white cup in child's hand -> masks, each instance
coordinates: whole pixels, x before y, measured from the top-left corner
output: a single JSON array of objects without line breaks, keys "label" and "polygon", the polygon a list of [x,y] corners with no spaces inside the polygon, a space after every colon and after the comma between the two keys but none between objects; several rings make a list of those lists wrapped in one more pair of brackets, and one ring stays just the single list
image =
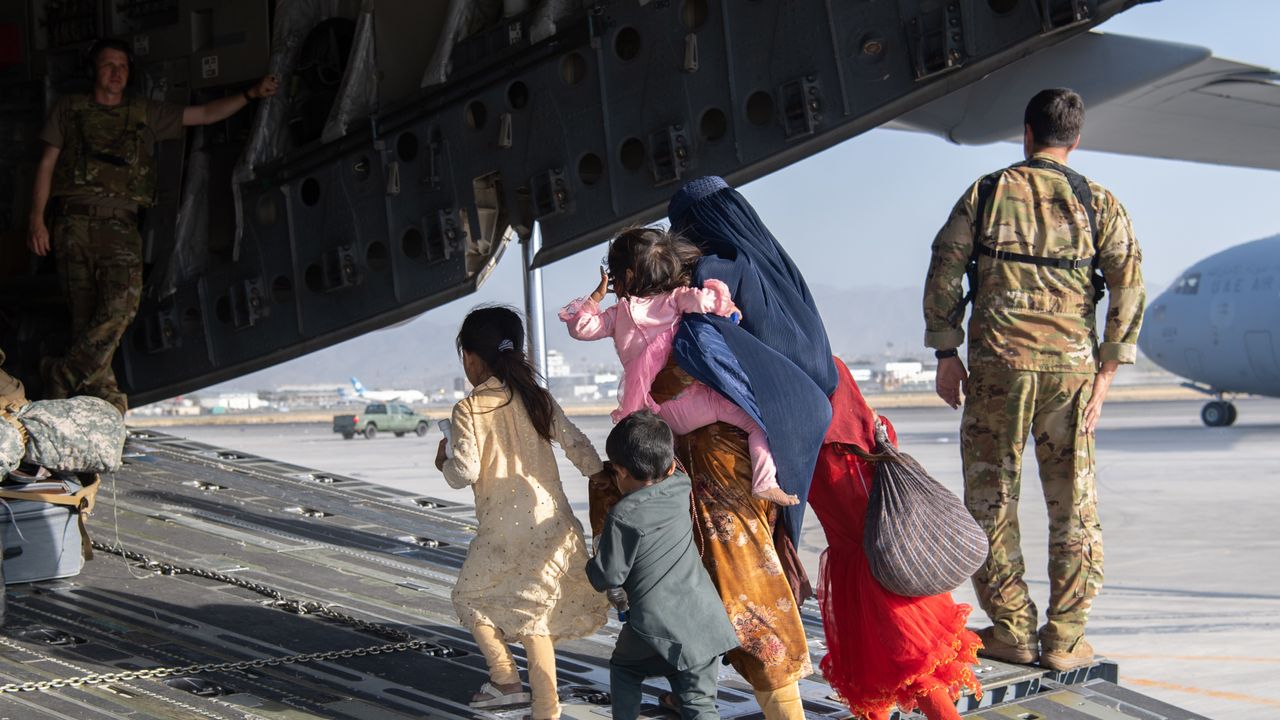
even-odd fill
[{"label": "white cup in child's hand", "polygon": [[440,419],[437,423],[438,428],[442,431],[444,438],[445,457],[447,459],[453,456],[451,444],[451,421],[448,419]]}]

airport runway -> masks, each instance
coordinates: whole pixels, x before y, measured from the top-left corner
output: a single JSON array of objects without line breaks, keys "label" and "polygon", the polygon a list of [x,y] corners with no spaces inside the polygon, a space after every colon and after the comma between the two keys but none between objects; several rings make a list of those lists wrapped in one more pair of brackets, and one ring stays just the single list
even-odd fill
[{"label": "airport runway", "polygon": [[[1106,551],[1106,584],[1091,617],[1089,634],[1096,651],[1120,662],[1122,684],[1209,717],[1280,718],[1280,529],[1280,400],[1246,399],[1238,402],[1240,420],[1231,428],[1204,428],[1199,421],[1200,401],[1114,403],[1106,407],[1097,444],[1098,483]],[[439,436],[342,440],[328,425],[298,424],[265,426],[198,426],[165,428],[166,433],[447,499],[470,502],[470,492],[451,490],[432,465]],[[916,457],[943,483],[959,493],[962,485],[956,435],[960,415],[943,407],[886,410],[898,429],[902,448]],[[1020,515],[1030,584],[1042,608],[1047,595],[1044,509],[1034,469],[1034,453],[1028,448]],[[809,517],[801,551],[807,567],[814,576],[824,540],[816,518]],[[576,512],[586,520],[585,481],[563,460],[560,469]],[[601,450],[610,425],[606,416],[576,419]],[[971,590],[965,586],[955,593],[961,601],[975,603]],[[971,625],[984,624],[980,609]]]}]

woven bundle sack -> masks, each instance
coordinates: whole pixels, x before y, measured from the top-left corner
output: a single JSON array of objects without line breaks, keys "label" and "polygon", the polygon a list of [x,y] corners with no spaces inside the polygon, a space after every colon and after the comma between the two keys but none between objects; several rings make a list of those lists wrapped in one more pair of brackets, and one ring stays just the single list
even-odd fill
[{"label": "woven bundle sack", "polygon": [[864,546],[873,576],[887,591],[907,597],[925,597],[951,591],[971,577],[987,558],[989,540],[958,497],[931,477],[917,461],[892,445],[882,423],[876,422],[878,452],[875,456],[874,487],[870,489],[864,536]]}]

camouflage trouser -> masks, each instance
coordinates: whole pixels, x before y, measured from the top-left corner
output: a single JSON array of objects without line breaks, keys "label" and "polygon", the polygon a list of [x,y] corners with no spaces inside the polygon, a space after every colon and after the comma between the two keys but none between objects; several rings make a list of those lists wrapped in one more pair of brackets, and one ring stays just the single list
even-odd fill
[{"label": "camouflage trouser", "polygon": [[1028,433],[1033,435],[1049,520],[1049,560],[1050,596],[1046,623],[1039,637],[1049,647],[1068,649],[1083,635],[1088,611],[1102,584],[1103,551],[1096,502],[1093,436],[1081,435],[1078,429],[1092,389],[1093,374],[1037,372],[980,367],[971,369],[961,431],[966,506],[989,536],[991,549],[987,561],[972,579],[980,604],[992,620],[1001,640],[1025,646],[1034,640],[1038,615],[1023,577],[1025,570],[1018,519],[1022,457]]},{"label": "camouflage trouser", "polygon": [[58,265],[71,314],[71,344],[65,357],[48,362],[44,369],[50,398],[86,394],[106,399],[123,413],[127,406],[127,398],[119,389],[111,364],[116,348],[138,309],[142,287],[141,237],[134,223],[123,219],[64,215],[56,220],[53,233]]}]

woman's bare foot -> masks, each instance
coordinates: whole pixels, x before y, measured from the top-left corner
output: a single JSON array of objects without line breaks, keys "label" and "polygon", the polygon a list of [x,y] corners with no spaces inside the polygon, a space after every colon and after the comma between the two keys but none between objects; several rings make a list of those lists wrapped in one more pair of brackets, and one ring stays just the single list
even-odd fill
[{"label": "woman's bare foot", "polygon": [[768,500],[780,506],[786,506],[797,505],[800,501],[796,495],[788,494],[779,487],[774,486],[755,494],[757,497]]}]

